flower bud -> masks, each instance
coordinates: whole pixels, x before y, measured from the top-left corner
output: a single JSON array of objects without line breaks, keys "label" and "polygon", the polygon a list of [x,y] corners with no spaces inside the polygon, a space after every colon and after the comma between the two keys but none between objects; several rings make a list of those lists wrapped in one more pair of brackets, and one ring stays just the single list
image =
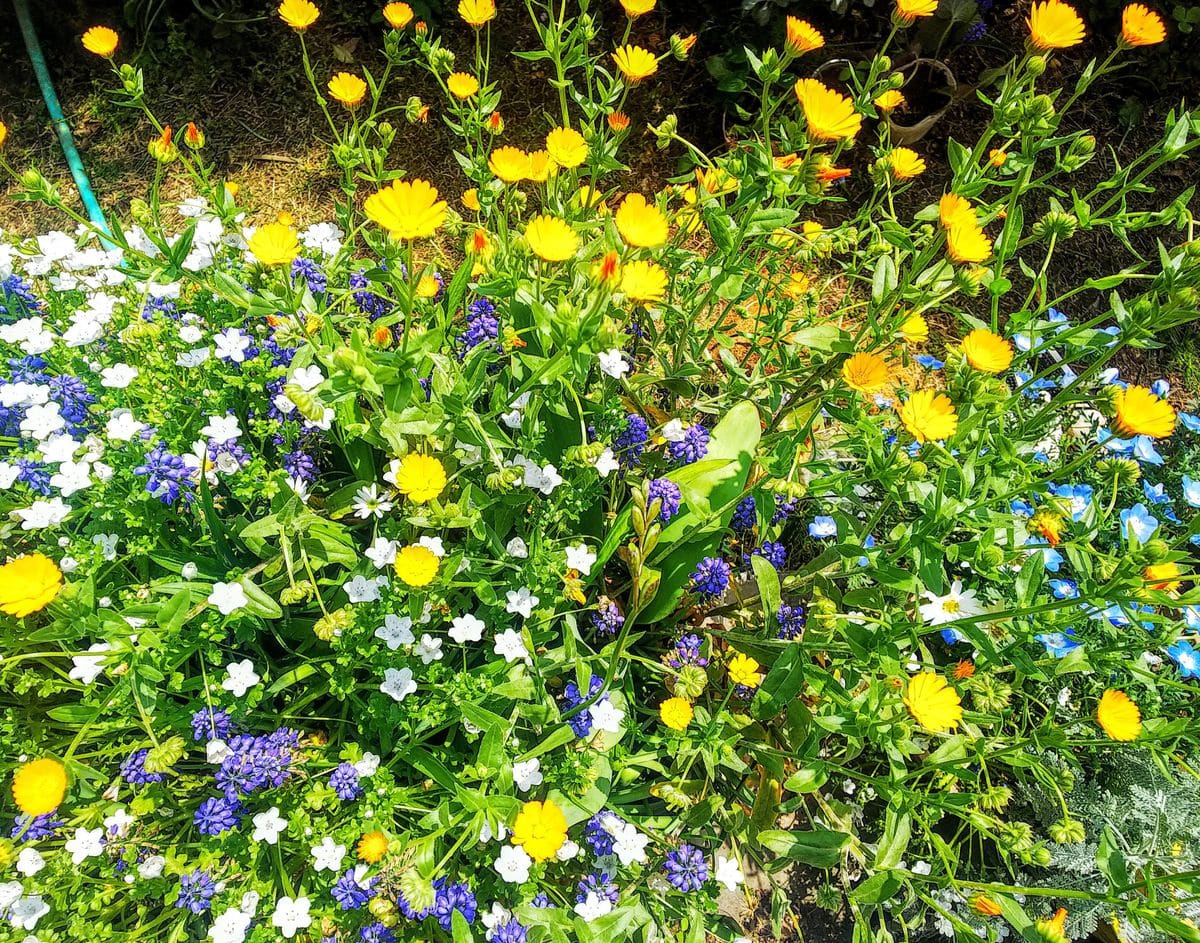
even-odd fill
[{"label": "flower bud", "polygon": [[1047,67],[1047,63],[1046,56],[1032,56],[1027,63],[1026,68],[1029,75],[1036,78],[1044,74]]},{"label": "flower bud", "polygon": [[198,150],[204,147],[205,143],[205,136],[201,129],[193,122],[188,122],[185,128],[184,135],[185,144],[192,150]]},{"label": "flower bud", "polygon": [[680,36],[674,33],[670,38],[670,49],[673,56],[680,61],[685,61],[697,41],[696,35]]},{"label": "flower bud", "polygon": [[1086,837],[1086,830],[1083,823],[1068,816],[1050,826],[1048,830],[1051,839],[1058,844],[1077,844],[1083,842]]},{"label": "flower bud", "polygon": [[702,667],[695,665],[685,665],[674,680],[673,689],[675,694],[689,701],[693,701],[699,698],[706,688],[708,679],[706,671]]}]

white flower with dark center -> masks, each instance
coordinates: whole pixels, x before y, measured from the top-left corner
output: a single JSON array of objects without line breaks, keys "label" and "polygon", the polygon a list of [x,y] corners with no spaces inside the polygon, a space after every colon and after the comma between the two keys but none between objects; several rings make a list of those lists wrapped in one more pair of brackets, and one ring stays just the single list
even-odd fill
[{"label": "white flower with dark center", "polygon": [[389,668],[385,669],[385,679],[379,689],[398,703],[403,702],[404,699],[417,690],[417,685],[413,679],[413,672],[407,668],[400,669]]},{"label": "white flower with dark center", "polygon": [[948,594],[941,596],[928,591],[922,594],[928,601],[920,605],[919,612],[927,625],[935,626],[973,617],[983,614],[986,610],[974,590],[963,590],[963,583],[955,579]]},{"label": "white flower with dark center", "polygon": [[408,645],[416,641],[411,629],[413,623],[411,617],[387,614],[385,618],[385,624],[374,631],[374,636],[384,641],[388,648],[393,651],[403,645]]}]

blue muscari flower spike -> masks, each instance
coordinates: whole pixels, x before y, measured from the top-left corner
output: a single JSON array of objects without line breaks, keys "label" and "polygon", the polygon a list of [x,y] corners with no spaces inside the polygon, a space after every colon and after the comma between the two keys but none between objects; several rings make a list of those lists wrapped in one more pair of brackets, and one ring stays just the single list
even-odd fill
[{"label": "blue muscari flower spike", "polygon": [[616,603],[610,600],[602,599],[597,605],[596,609],[591,615],[590,620],[594,629],[599,635],[611,637],[616,635],[624,624],[625,619]]},{"label": "blue muscari flower spike", "polygon": [[368,903],[373,894],[373,889],[379,877],[371,877],[366,879],[361,883],[356,879],[355,870],[351,868],[344,872],[331,889],[331,895],[343,910],[359,909]]},{"label": "blue muscari flower spike", "polygon": [[19,842],[37,841],[54,837],[59,829],[64,825],[64,821],[54,818],[55,812],[35,816],[31,819],[25,814],[17,815],[10,833],[10,837]]},{"label": "blue muscari flower spike", "polygon": [[730,525],[735,532],[742,532],[753,530],[757,523],[756,501],[753,495],[749,495],[740,500],[731,519]]},{"label": "blue muscari flower spike", "polygon": [[731,575],[731,569],[728,563],[719,558],[711,557],[705,557],[698,564],[690,577],[693,590],[700,597],[715,598],[721,596],[729,586]]},{"label": "blue muscari flower spike", "polygon": [[161,440],[147,453],[143,464],[134,468],[134,474],[148,478],[144,489],[164,504],[172,506],[182,498],[188,504],[194,497],[191,473],[181,457],[169,451]]},{"label": "blue muscari flower spike", "polygon": [[667,443],[667,449],[672,459],[679,464],[690,464],[700,460],[706,455],[710,436],[708,431],[701,423],[695,423],[688,427],[681,440]]},{"label": "blue muscari flower spike", "polygon": [[648,496],[651,504],[655,499],[661,502],[660,506],[659,517],[662,523],[668,523],[680,509],[682,495],[679,486],[668,478],[657,478],[650,481],[648,485]]},{"label": "blue muscari flower spike", "polygon": [[760,556],[767,560],[777,570],[782,570],[786,562],[786,551],[781,543],[774,541],[766,541],[761,546],[754,549],[748,554],[744,554],[744,561],[747,566],[751,566],[751,557]]},{"label": "blue muscari flower spike", "polygon": [[[589,683],[587,696],[582,695],[578,686],[574,681],[568,683],[565,687],[563,693],[564,710],[570,710],[589,699],[597,693],[603,685],[603,679],[597,676],[592,676]],[[589,708],[572,715],[566,721],[577,737],[583,738],[590,734],[592,727],[592,716]],[[609,699],[606,693],[597,703],[605,702]]]},{"label": "blue muscari flower spike", "polygon": [[193,714],[191,721],[194,740],[206,742],[216,739],[226,740],[232,732],[232,720],[225,710],[205,707]]},{"label": "blue muscari flower spike", "polygon": [[498,924],[492,929],[491,943],[527,943],[527,930],[516,917],[510,917]]},{"label": "blue muscari flower spike", "polygon": [[0,280],[0,323],[10,323],[41,310],[42,303],[33,292],[32,285],[14,272]]},{"label": "blue muscari flower spike", "polygon": [[612,881],[607,872],[593,872],[582,879],[577,885],[576,902],[583,903],[587,898],[589,893],[595,892],[599,898],[608,900],[611,904],[616,904],[619,899],[619,889]]},{"label": "blue muscari flower spike", "polygon": [[468,925],[474,922],[477,911],[477,901],[468,884],[461,882],[451,884],[444,878],[439,878],[433,882],[435,898],[430,914],[435,917],[444,931],[451,931],[453,913],[456,909],[461,913]]},{"label": "blue muscari flower spike", "polygon": [[1194,678],[1200,678],[1200,654],[1189,641],[1181,639],[1166,649],[1167,655],[1176,663],[1183,679]]},{"label": "blue muscari flower spike", "polygon": [[703,851],[687,843],[680,845],[678,849],[668,852],[663,866],[669,882],[682,892],[699,891],[708,878],[709,870]]},{"label": "blue muscari flower spike", "polygon": [[151,773],[146,771],[144,765],[149,752],[146,747],[132,752],[121,765],[120,772],[123,779],[130,785],[137,786],[162,782],[165,777],[163,773]]},{"label": "blue muscari flower spike", "polygon": [[381,922],[374,922],[361,928],[359,935],[361,943],[395,943],[396,938],[394,933],[391,929]]},{"label": "blue muscari flower spike", "polygon": [[327,278],[325,273],[318,263],[310,259],[302,257],[298,257],[292,262],[290,271],[293,283],[303,279],[312,295],[324,295],[327,289]]},{"label": "blue muscari flower spike", "polygon": [[180,887],[178,896],[174,904],[176,908],[187,909],[194,914],[201,914],[211,909],[211,900],[217,893],[216,884],[208,873],[200,869],[196,869],[182,875],[180,879]]},{"label": "blue muscari flower spike", "polygon": [[776,613],[776,619],[779,625],[778,637],[783,640],[791,640],[797,638],[803,633],[806,622],[806,617],[803,607],[799,605],[794,607],[783,603]]},{"label": "blue muscari flower spike", "polygon": [[13,462],[18,470],[16,480],[35,492],[48,497],[53,490],[50,484],[51,474],[46,464],[31,458],[22,457]]},{"label": "blue muscari flower spike", "polygon": [[243,814],[242,806],[235,800],[222,796],[205,799],[194,814],[194,823],[201,835],[215,836],[236,828]]},{"label": "blue muscari flower spike", "polygon": [[329,785],[341,801],[350,801],[360,798],[363,794],[363,790],[359,782],[359,774],[354,765],[348,762],[343,762],[334,769],[329,778]]},{"label": "blue muscari flower spike", "polygon": [[621,465],[627,467],[639,464],[646,444],[649,440],[649,427],[644,418],[634,412],[626,415],[625,429],[613,440],[613,449],[616,454]]},{"label": "blue muscari flower spike", "polygon": [[1073,629],[1067,628],[1064,632],[1046,633],[1034,635],[1035,639],[1043,644],[1047,653],[1057,658],[1062,658],[1082,645],[1076,638]]}]

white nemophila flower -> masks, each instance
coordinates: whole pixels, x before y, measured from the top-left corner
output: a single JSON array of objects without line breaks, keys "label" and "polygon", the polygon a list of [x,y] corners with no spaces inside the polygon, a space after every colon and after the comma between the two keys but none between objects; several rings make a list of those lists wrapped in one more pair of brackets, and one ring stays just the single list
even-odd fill
[{"label": "white nemophila flower", "polygon": [[273,845],[277,843],[280,835],[288,827],[288,820],[280,815],[279,807],[273,806],[267,810],[254,815],[252,820],[254,828],[251,838],[255,841],[262,841]]},{"label": "white nemophila flower", "polygon": [[320,844],[311,847],[310,851],[314,862],[314,867],[316,871],[328,870],[335,873],[340,870],[347,851],[347,846],[336,843],[332,837],[326,836]]},{"label": "white nemophila flower", "polygon": [[253,917],[238,908],[230,908],[217,917],[210,929],[208,935],[214,943],[243,943],[247,934]]},{"label": "white nemophila flower", "polygon": [[105,368],[101,372],[101,386],[112,389],[123,389],[129,386],[139,373],[137,368],[124,363],[118,363]]},{"label": "white nemophila flower", "polygon": [[948,594],[940,596],[928,591],[921,594],[929,601],[920,605],[919,610],[921,616],[928,625],[935,626],[983,614],[986,610],[973,589],[964,591],[961,580],[954,580]]},{"label": "white nemophila flower", "polygon": [[583,901],[576,903],[573,909],[577,915],[589,923],[612,912],[613,904],[606,897],[602,897],[595,891],[589,891]]},{"label": "white nemophila flower", "polygon": [[427,665],[443,658],[442,641],[426,633],[422,635],[420,641],[413,649],[413,654],[421,658],[423,664]]},{"label": "white nemophila flower", "polygon": [[79,865],[91,857],[100,856],[103,852],[103,843],[104,829],[100,827],[93,829],[77,827],[73,837],[64,844],[64,849],[72,854],[72,864]]},{"label": "white nemophila flower", "polygon": [[417,544],[430,550],[433,554],[439,558],[444,557],[446,552],[444,546],[442,538],[437,536],[423,536],[418,539]]},{"label": "white nemophila flower", "polygon": [[46,384],[34,384],[20,381],[13,383],[0,383],[0,406],[7,408],[37,405],[49,402],[50,387]]},{"label": "white nemophila flower", "polygon": [[531,664],[532,659],[526,647],[522,634],[514,629],[508,629],[496,635],[494,649],[495,654],[503,656],[508,664],[521,659]]},{"label": "white nemophila flower", "polygon": [[45,867],[45,859],[34,847],[25,846],[17,857],[15,868],[23,876],[29,877],[35,875]]},{"label": "white nemophila flower", "polygon": [[506,553],[510,556],[517,559],[526,559],[528,556],[528,548],[524,540],[519,537],[513,537],[506,545]]},{"label": "white nemophila flower", "polygon": [[378,576],[374,578],[368,578],[361,575],[357,575],[342,585],[351,603],[374,602],[380,599],[381,589],[388,584],[387,576]]},{"label": "white nemophila flower", "polygon": [[91,465],[85,461],[77,462],[67,461],[61,463],[57,472],[50,479],[50,485],[58,489],[63,497],[68,497],[91,486]]},{"label": "white nemophila flower", "polygon": [[516,591],[510,590],[506,592],[506,612],[514,614],[519,614],[525,618],[529,618],[533,610],[540,602],[539,597],[533,595],[527,587],[522,586]]},{"label": "white nemophila flower", "polygon": [[128,409],[114,409],[105,425],[105,432],[108,439],[112,441],[129,441],[139,434],[142,430],[146,428],[145,424],[134,419],[132,412]]},{"label": "white nemophila flower", "polygon": [[103,557],[106,561],[115,560],[117,555],[117,549],[120,538],[118,534],[98,534],[93,536],[92,543],[100,549]]},{"label": "white nemophila flower", "polygon": [[204,215],[208,210],[208,202],[206,198],[202,196],[196,196],[185,199],[177,205],[176,210],[181,217],[188,218],[198,218]]},{"label": "white nemophila flower", "polygon": [[461,644],[480,641],[486,625],[482,620],[472,614],[465,614],[452,619],[451,628],[448,634],[456,643]]},{"label": "white nemophila flower", "polygon": [[37,530],[55,526],[63,521],[70,514],[71,508],[63,502],[61,498],[57,497],[50,499],[39,499],[27,508],[14,510],[12,514],[22,522],[22,530]]},{"label": "white nemophila flower", "polygon": [[533,859],[519,846],[506,845],[501,848],[499,856],[494,863],[494,868],[505,882],[517,884],[524,884],[528,879]]},{"label": "white nemophila flower", "polygon": [[180,326],[178,330],[178,336],[181,342],[187,344],[195,344],[203,338],[204,334],[200,327],[195,324],[189,323],[185,323]]},{"label": "white nemophila flower", "polygon": [[411,629],[413,623],[411,617],[388,614],[385,617],[385,624],[374,631],[374,636],[384,641],[389,649],[394,651],[402,645],[408,645],[416,641]]},{"label": "white nemophila flower", "polygon": [[480,831],[479,841],[484,844],[488,844],[491,840],[496,839],[502,842],[507,838],[509,833],[507,827],[502,823],[498,823],[496,832],[494,832],[490,823],[485,819]]},{"label": "white nemophila flower", "polygon": [[338,226],[332,223],[324,222],[311,225],[299,233],[298,238],[302,245],[309,249],[319,251],[326,255],[333,256],[340,250],[345,234]]},{"label": "white nemophila flower", "polygon": [[681,420],[676,418],[668,421],[662,428],[660,432],[661,436],[668,442],[679,442],[685,440],[687,428]]},{"label": "white nemophila flower", "polygon": [[[72,461],[75,454],[80,448],[80,443],[69,435],[61,434],[52,436],[40,443],[39,450],[43,463],[59,464]],[[85,455],[83,462],[88,462],[94,460],[90,457]]]},{"label": "white nemophila flower", "polygon": [[238,328],[229,328],[215,335],[213,339],[216,350],[216,356],[221,359],[241,364],[246,358],[246,351],[251,345],[253,339]]},{"label": "white nemophila flower", "polygon": [[650,840],[649,836],[644,835],[638,831],[636,827],[630,823],[622,823],[621,829],[614,837],[613,852],[625,867],[635,862],[644,863],[647,859],[645,849]]},{"label": "white nemophila flower", "polygon": [[501,414],[500,419],[509,429],[520,429],[522,422],[523,412],[529,401],[531,393],[527,391],[519,396],[511,402],[509,411]]},{"label": "white nemophila flower", "polygon": [[581,850],[579,845],[568,838],[559,848],[555,855],[557,860],[563,862],[572,860],[578,856]]},{"label": "white nemophila flower", "polygon": [[567,568],[578,571],[581,575],[588,575],[592,566],[597,561],[597,555],[584,542],[577,545],[569,545],[566,549],[566,564]]},{"label": "white nemophila flower", "polygon": [[272,925],[278,928],[285,938],[292,938],[299,929],[306,928],[312,924],[309,899],[303,896],[294,898],[284,896],[278,899],[272,916]]},{"label": "white nemophila flower", "polygon": [[717,855],[714,876],[716,881],[724,885],[728,890],[733,891],[744,883],[744,875],[736,859]]},{"label": "white nemophila flower", "polygon": [[222,688],[231,692],[234,696],[239,698],[243,697],[250,688],[255,686],[261,681],[261,677],[256,673],[252,660],[244,659],[239,662],[231,662],[226,667],[227,676],[221,683]]},{"label": "white nemophila flower", "polygon": [[618,348],[612,348],[598,354],[599,365],[602,372],[608,376],[619,380],[629,372],[630,366],[622,350]]},{"label": "white nemophila flower", "polygon": [[22,469],[17,465],[5,462],[0,462],[0,490],[5,490],[12,488]]},{"label": "white nemophila flower", "polygon": [[381,518],[393,508],[393,502],[380,495],[378,486],[374,483],[359,488],[355,495],[352,505],[355,517],[364,520],[373,517],[377,519]]},{"label": "white nemophila flower", "polygon": [[0,911],[6,910],[22,896],[23,892],[23,885],[18,881],[11,881],[0,883]]},{"label": "white nemophila flower", "polygon": [[386,694],[398,703],[402,702],[408,696],[417,690],[417,685],[413,679],[413,672],[407,668],[400,669],[388,668],[385,671],[385,680],[380,686],[381,692]]},{"label": "white nemophila flower", "polygon": [[589,710],[594,728],[615,734],[621,732],[621,723],[625,715],[625,711],[617,707],[606,698],[591,706]]},{"label": "white nemophila flower", "polygon": [[593,466],[602,478],[607,478],[607,475],[617,470],[620,466],[612,449],[606,447],[594,461]]},{"label": "white nemophila flower", "polygon": [[487,929],[485,939],[489,941],[493,939],[494,932],[497,927],[507,922],[512,916],[511,912],[498,901],[493,901],[490,911],[480,913],[481,921]]},{"label": "white nemophila flower", "polygon": [[315,365],[293,368],[289,377],[289,382],[298,386],[306,392],[312,392],[324,382],[325,377],[319,366]]},{"label": "white nemophila flower", "polygon": [[212,590],[207,598],[208,602],[220,611],[222,615],[229,615],[238,610],[247,606],[249,601],[242,585],[236,582],[218,582],[213,585]]},{"label": "white nemophila flower", "polygon": [[523,469],[524,475],[523,482],[525,486],[538,491],[547,496],[551,494],[563,481],[554,464],[548,464],[543,467],[519,454],[511,465]]},{"label": "white nemophila flower", "polygon": [[353,764],[354,767],[359,776],[364,778],[372,776],[377,772],[381,762],[381,756],[370,752],[364,752],[362,759]]},{"label": "white nemophila flower", "polygon": [[20,897],[9,909],[8,918],[13,927],[30,931],[34,930],[39,919],[48,913],[50,909],[41,896],[37,894]]},{"label": "white nemophila flower", "polygon": [[185,562],[181,568],[181,577],[185,580],[189,581],[195,579],[199,572],[199,569],[197,564],[193,562]]},{"label": "white nemophila flower", "polygon": [[232,754],[232,750],[224,740],[215,737],[206,744],[206,760],[209,764],[218,765],[226,758]]},{"label": "white nemophila flower", "polygon": [[124,807],[119,807],[104,818],[103,823],[108,833],[120,836],[126,835],[136,818],[129,814]]},{"label": "white nemophila flower", "polygon": [[536,757],[526,761],[517,762],[513,764],[513,780],[518,789],[526,792],[543,782],[543,775],[540,770],[540,762]]},{"label": "white nemophila flower", "polygon": [[[102,653],[72,656],[73,666],[69,672],[69,677],[86,685],[91,685],[103,671],[105,661],[105,657]],[[105,652],[111,650],[111,645],[106,642],[100,642],[92,645],[88,648],[88,653]]]},{"label": "white nemophila flower", "polygon": [[217,443],[224,443],[237,440],[242,433],[237,415],[210,416],[206,425],[201,429],[200,434]]},{"label": "white nemophila flower", "polygon": [[364,554],[378,570],[394,564],[398,546],[397,542],[378,535]]},{"label": "white nemophila flower", "polygon": [[207,347],[200,347],[190,350],[181,352],[177,355],[175,363],[179,366],[190,369],[200,366],[208,360],[211,355],[211,350]]},{"label": "white nemophila flower", "polygon": [[66,421],[60,414],[60,405],[56,402],[50,402],[33,406],[27,409],[19,424],[19,429],[22,434],[39,441],[47,439],[50,435],[65,428]]}]

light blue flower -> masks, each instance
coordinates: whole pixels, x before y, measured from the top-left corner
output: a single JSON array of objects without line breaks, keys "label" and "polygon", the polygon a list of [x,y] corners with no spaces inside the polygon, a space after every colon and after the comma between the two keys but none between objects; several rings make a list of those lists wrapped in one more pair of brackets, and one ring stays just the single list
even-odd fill
[{"label": "light blue flower", "polygon": [[967,641],[966,637],[957,629],[951,628],[941,630],[941,636],[944,642],[951,645],[959,642],[963,642]]},{"label": "light blue flower", "polygon": [[1165,652],[1178,665],[1182,678],[1200,678],[1200,655],[1188,641],[1181,639],[1174,644],[1168,647]]},{"label": "light blue flower", "polygon": [[1185,474],[1182,479],[1183,495],[1185,501],[1192,507],[1200,507],[1200,481],[1195,481]]},{"label": "light blue flower", "polygon": [[1182,412],[1178,412],[1178,418],[1189,431],[1194,432],[1200,432],[1200,416]]},{"label": "light blue flower", "polygon": [[831,516],[816,516],[812,522],[808,525],[808,532],[810,537],[817,539],[825,539],[837,536],[837,525],[835,519]]},{"label": "light blue flower", "polygon": [[1061,579],[1055,580],[1053,579],[1048,582],[1056,599],[1069,599],[1078,598],[1080,594],[1077,585],[1074,580],[1066,579]]},{"label": "light blue flower", "polygon": [[1012,340],[1017,349],[1022,352],[1029,352],[1032,348],[1032,339],[1030,335],[1025,333],[1017,333],[1013,335]]},{"label": "light blue flower", "polygon": [[1052,495],[1068,501],[1071,509],[1072,520],[1077,522],[1081,520],[1092,502],[1094,494],[1092,486],[1084,484],[1062,485],[1049,484],[1048,489]]},{"label": "light blue flower", "polygon": [[1132,454],[1138,461],[1158,465],[1164,465],[1164,459],[1155,447],[1151,437],[1143,435],[1134,437]]},{"label": "light blue flower", "polygon": [[1151,515],[1145,505],[1139,502],[1131,508],[1120,511],[1121,533],[1124,538],[1129,539],[1130,535],[1136,538],[1138,542],[1143,544],[1152,537],[1159,525],[1159,521]]},{"label": "light blue flower", "polygon": [[1119,378],[1119,369],[1115,368],[1107,368],[1099,374],[1098,379],[1100,383],[1107,385],[1119,384],[1121,382]]},{"label": "light blue flower", "polygon": [[1171,388],[1169,382],[1165,379],[1157,379],[1152,384],[1150,388],[1155,395],[1161,398],[1166,398]]},{"label": "light blue flower", "polygon": [[945,366],[944,362],[928,354],[919,354],[914,359],[920,365],[931,370],[940,370]]},{"label": "light blue flower", "polygon": [[[1044,544],[1040,538],[1029,536],[1026,541],[1026,546],[1032,546],[1036,548],[1040,548],[1045,569],[1050,572],[1058,572],[1064,560],[1063,556],[1055,550]],[[1032,555],[1038,553],[1040,549],[1032,549],[1028,552]]]},{"label": "light blue flower", "polygon": [[1013,514],[1018,517],[1027,518],[1031,517],[1034,512],[1033,506],[1030,503],[1023,500],[1018,499],[1010,502],[1010,508]]},{"label": "light blue flower", "polygon": [[1076,640],[1073,629],[1068,628],[1063,632],[1046,633],[1035,635],[1035,639],[1043,644],[1047,653],[1057,658],[1063,658],[1072,651],[1081,647],[1081,643]]},{"label": "light blue flower", "polygon": [[1052,306],[1047,312],[1047,318],[1050,323],[1059,326],[1055,329],[1058,331],[1066,330],[1069,325],[1069,321],[1066,315]]},{"label": "light blue flower", "polygon": [[1186,626],[1193,631],[1200,631],[1200,606],[1185,606],[1183,610]]}]

